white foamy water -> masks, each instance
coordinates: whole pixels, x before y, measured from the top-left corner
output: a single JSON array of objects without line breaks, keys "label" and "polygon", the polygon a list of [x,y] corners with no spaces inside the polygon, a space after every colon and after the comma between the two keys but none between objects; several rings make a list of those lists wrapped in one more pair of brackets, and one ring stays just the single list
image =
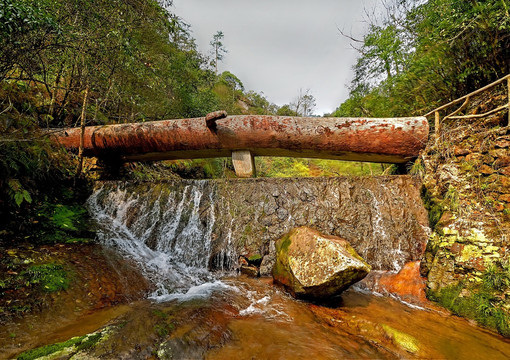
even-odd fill
[{"label": "white foamy water", "polygon": [[208,271],[208,267],[211,251],[211,239],[215,218],[212,193],[204,194],[204,182],[194,181],[180,192],[162,191],[161,187],[146,187],[141,189],[148,191],[141,193],[131,193],[121,184],[108,184],[93,193],[87,203],[90,214],[98,224],[98,238],[104,244],[115,248],[136,262],[157,289],[148,297],[158,301],[178,299],[186,300],[193,298],[206,297],[216,290],[224,290],[230,287],[218,280],[216,275]]}]

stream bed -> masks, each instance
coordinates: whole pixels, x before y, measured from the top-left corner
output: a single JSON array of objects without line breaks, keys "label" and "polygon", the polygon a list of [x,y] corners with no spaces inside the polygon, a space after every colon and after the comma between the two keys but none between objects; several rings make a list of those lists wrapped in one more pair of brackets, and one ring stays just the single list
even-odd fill
[{"label": "stream bed", "polygon": [[[510,359],[510,340],[428,304],[419,307],[353,287],[327,303],[317,304],[296,300],[274,284],[270,277],[251,278],[236,274],[235,269],[244,238],[231,231],[236,219],[245,213],[230,207],[227,196],[220,196],[217,183],[195,181],[184,184],[163,183],[143,186],[112,183],[98,189],[88,200],[88,210],[97,224],[98,243],[82,254],[72,249],[65,250],[77,272],[84,280],[55,297],[53,304],[39,312],[0,327],[0,358],[33,359],[44,355],[46,359],[377,359],[411,358],[444,359]],[[416,190],[402,178],[394,180],[382,179],[380,184],[371,180],[364,185],[373,189],[367,191],[349,180],[339,179],[325,187],[321,182],[306,180],[309,192],[304,203],[286,204],[295,198],[286,192],[292,187],[299,188],[296,184],[286,182],[273,189],[263,182],[238,182],[227,187],[265,185],[271,192],[270,200],[287,208],[279,231],[296,224],[295,207],[333,213],[333,220],[345,223],[352,233],[359,227],[370,240],[357,244],[380,270],[395,271],[406,261],[415,260],[422,249],[427,228],[415,221],[424,209],[399,213],[384,208],[392,202],[384,197],[397,196],[396,209],[407,201],[409,189]],[[251,215],[253,224],[265,221],[266,199],[251,192],[239,191],[237,196],[245,203],[243,196],[255,199],[251,206],[259,216]],[[342,217],[357,211],[341,210],[349,200],[354,210],[366,206],[366,217],[346,222]],[[408,217],[413,231],[407,231],[399,220]],[[314,194],[317,187],[327,195]],[[222,221],[226,213],[230,220]]]},{"label": "stream bed", "polygon": [[[167,301],[144,300],[92,312],[76,319],[55,318],[44,323],[33,323],[17,327],[18,334],[23,338],[22,328],[31,335],[24,338],[35,347],[65,341],[74,336],[80,336],[102,329],[108,329],[108,334],[92,347],[82,350],[76,349],[55,358],[62,359],[292,359],[384,359],[407,358],[448,359],[510,359],[510,341],[496,334],[478,327],[465,320],[440,311],[409,306],[393,299],[351,289],[326,304],[319,305],[295,300],[273,284],[270,278],[249,278],[241,276],[227,278],[191,289],[186,297]],[[14,346],[3,348],[3,355],[7,358],[14,356]]]}]

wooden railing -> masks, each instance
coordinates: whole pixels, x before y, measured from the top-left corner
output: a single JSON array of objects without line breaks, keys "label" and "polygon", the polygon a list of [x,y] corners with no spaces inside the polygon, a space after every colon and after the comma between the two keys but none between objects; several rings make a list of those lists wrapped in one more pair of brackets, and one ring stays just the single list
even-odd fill
[{"label": "wooden railing", "polygon": [[[510,73],[504,77],[492,83],[469,94],[441,106],[431,111],[423,116],[428,117],[434,114],[435,118],[435,127],[434,132],[436,139],[439,138],[439,134],[441,129],[441,123],[448,119],[467,119],[482,118],[501,111],[505,109],[509,109],[508,115],[507,126],[510,126]],[[462,116],[457,115],[466,108],[472,98],[476,95],[507,81],[507,103],[492,110],[482,114],[460,115]],[[445,116],[441,119],[440,111],[444,110],[461,102],[462,102],[461,106],[451,113]]]}]

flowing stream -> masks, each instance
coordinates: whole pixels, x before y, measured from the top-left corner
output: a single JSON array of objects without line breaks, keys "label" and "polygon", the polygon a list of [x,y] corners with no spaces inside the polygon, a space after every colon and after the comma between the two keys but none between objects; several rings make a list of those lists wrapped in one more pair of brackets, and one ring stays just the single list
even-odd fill
[{"label": "flowing stream", "polygon": [[[90,312],[79,317],[53,316],[31,318],[6,330],[18,333],[16,344],[0,336],[0,345],[9,343],[0,354],[7,358],[25,349],[62,341],[110,326],[112,333],[96,346],[72,357],[67,355],[60,358],[123,359],[340,359],[348,358],[381,359],[408,358],[451,359],[510,359],[510,341],[500,336],[440,310],[410,305],[372,293],[351,288],[325,305],[297,301],[272,283],[271,278],[251,278],[236,275],[232,268],[237,259],[236,239],[231,228],[221,229],[225,239],[219,239],[215,234],[221,212],[232,212],[228,204],[219,205],[215,192],[210,190],[206,181],[194,181],[185,183],[177,192],[166,186],[143,187],[143,193],[121,183],[98,188],[88,201],[89,212],[97,223],[99,240],[105,247],[113,249],[135,264],[152,285],[147,299],[129,304]],[[382,238],[390,236],[379,210],[380,205],[372,193],[373,205],[377,207],[373,221]],[[400,250],[387,249],[394,257]]]},{"label": "flowing stream", "polygon": [[166,301],[174,299],[188,299],[207,296],[213,291],[227,286],[218,279],[221,274],[208,272],[212,231],[215,221],[214,206],[203,207],[204,197],[208,195],[208,203],[213,202],[212,193],[204,194],[204,182],[195,182],[197,184],[185,186],[182,193],[151,191],[141,194],[132,193],[118,186],[113,192],[108,189],[99,189],[88,199],[88,206],[91,214],[99,226],[98,237],[103,244],[116,248],[121,252],[138,263],[143,272],[156,285],[156,289],[148,297],[157,301]]}]

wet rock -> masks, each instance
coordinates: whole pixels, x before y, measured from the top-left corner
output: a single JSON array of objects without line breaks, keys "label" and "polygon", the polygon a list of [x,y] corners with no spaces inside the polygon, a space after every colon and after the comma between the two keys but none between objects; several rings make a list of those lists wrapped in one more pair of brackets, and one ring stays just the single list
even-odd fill
[{"label": "wet rock", "polygon": [[259,274],[259,270],[256,266],[250,265],[241,265],[240,269],[241,273],[250,277],[256,277],[260,276]]},{"label": "wet rock", "polygon": [[238,262],[239,268],[243,266],[248,266],[248,261],[246,257],[244,256],[240,256],[238,260]]},{"label": "wet rock", "polygon": [[269,253],[263,257],[260,267],[260,276],[271,276],[272,272],[272,269],[276,261],[276,251],[275,244],[274,242],[270,242],[269,247]]},{"label": "wet rock", "polygon": [[398,273],[386,271],[373,271],[359,283],[360,287],[383,294],[390,294],[411,303],[424,304],[427,302],[425,294],[426,280],[420,276],[420,262],[418,261],[406,263]]},{"label": "wet rock", "polygon": [[334,236],[327,236],[307,227],[298,227],[277,241],[276,246],[276,262],[272,272],[275,282],[283,284],[295,297],[311,299],[322,299],[339,294],[351,285],[365,277],[370,271],[370,267],[356,252],[345,239]]}]

